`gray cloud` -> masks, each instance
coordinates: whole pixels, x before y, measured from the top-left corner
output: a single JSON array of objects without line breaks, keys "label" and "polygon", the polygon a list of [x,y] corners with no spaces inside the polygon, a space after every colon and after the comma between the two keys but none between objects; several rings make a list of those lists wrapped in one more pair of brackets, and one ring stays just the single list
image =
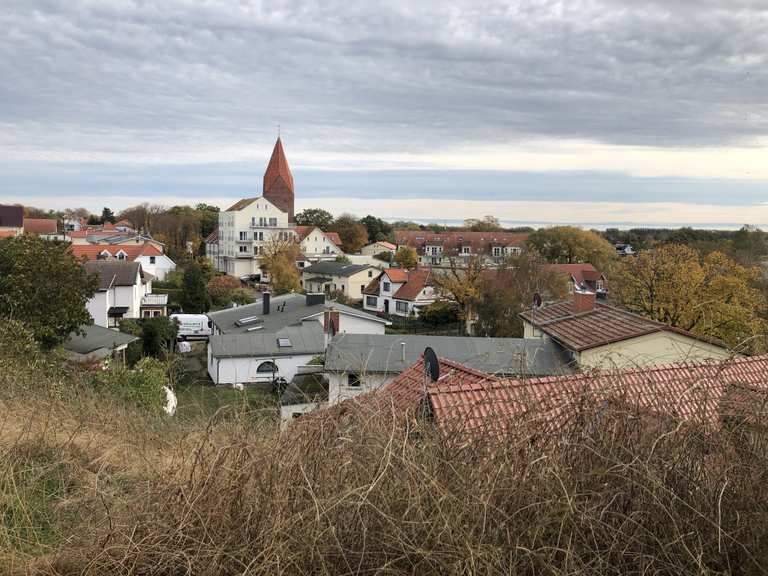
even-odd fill
[{"label": "gray cloud", "polygon": [[159,156],[270,140],[278,121],[287,127],[293,149],[321,152],[435,152],[462,144],[515,142],[537,137],[592,139],[612,144],[676,146],[745,145],[768,132],[768,34],[768,9],[763,2],[586,0],[507,2],[471,0],[454,2],[396,1],[353,3],[340,0],[307,1],[163,0],[10,0],[0,13],[0,147],[19,156],[72,151],[126,155],[147,151]]}]

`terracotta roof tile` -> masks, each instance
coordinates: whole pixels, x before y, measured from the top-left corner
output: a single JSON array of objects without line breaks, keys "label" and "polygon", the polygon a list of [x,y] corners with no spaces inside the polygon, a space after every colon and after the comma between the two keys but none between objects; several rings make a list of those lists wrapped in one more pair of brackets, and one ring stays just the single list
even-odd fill
[{"label": "terracotta roof tile", "polygon": [[54,219],[31,219],[25,218],[23,223],[24,225],[24,232],[30,234],[57,234],[57,221]]},{"label": "terracotta roof tile", "polygon": [[432,278],[431,269],[427,268],[413,270],[408,273],[406,283],[397,290],[393,297],[399,300],[407,300],[411,301],[416,299],[423,289],[432,284]]},{"label": "terracotta roof tile", "polygon": [[162,251],[152,244],[148,242],[140,245],[72,245],[68,248],[74,256],[78,259],[84,258],[88,260],[98,260],[100,255],[106,252],[110,254],[112,258],[117,258],[118,252],[125,252],[127,261],[132,261],[141,256],[157,256],[162,255]]},{"label": "terracotta roof tile", "polygon": [[338,233],[334,232],[326,232],[325,234],[331,242],[333,242],[337,247],[341,247],[343,243]]},{"label": "terracotta roof tile", "polygon": [[400,246],[409,246],[415,248],[419,254],[423,254],[426,245],[441,245],[443,249],[443,254],[447,256],[459,256],[461,246],[470,246],[472,254],[490,254],[493,246],[524,248],[529,235],[525,233],[495,232],[478,232],[464,231],[436,233],[428,231],[395,230],[395,243]]},{"label": "terracotta roof tile", "polygon": [[279,136],[276,142],[269,162],[263,178],[263,189],[266,194],[278,179],[282,179],[287,185],[292,192],[294,189],[294,184],[292,175],[282,144],[281,140]]}]

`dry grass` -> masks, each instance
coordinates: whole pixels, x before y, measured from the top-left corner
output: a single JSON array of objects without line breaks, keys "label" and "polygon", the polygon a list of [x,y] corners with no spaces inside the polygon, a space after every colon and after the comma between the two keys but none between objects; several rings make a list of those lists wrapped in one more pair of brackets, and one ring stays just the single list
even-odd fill
[{"label": "dry grass", "polygon": [[81,389],[66,393],[29,392],[30,383],[6,377],[0,415],[0,572],[11,574],[143,574],[147,575],[320,574],[763,574],[768,566],[768,502],[765,430],[705,432],[671,422],[651,422],[619,412],[605,414],[588,430],[564,432],[544,443],[531,441],[524,433],[501,443],[457,447],[436,436],[427,422],[406,431],[385,414],[351,413],[341,427],[328,417],[281,436],[275,423],[245,411],[198,421],[174,421],[142,414]]}]

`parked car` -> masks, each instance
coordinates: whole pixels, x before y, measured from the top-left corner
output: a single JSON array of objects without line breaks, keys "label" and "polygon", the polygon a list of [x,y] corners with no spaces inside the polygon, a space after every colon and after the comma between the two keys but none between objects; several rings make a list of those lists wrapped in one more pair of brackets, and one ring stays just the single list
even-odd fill
[{"label": "parked car", "polygon": [[212,323],[206,315],[202,314],[171,314],[170,319],[178,323],[177,340],[187,340],[198,339],[207,340],[212,333]]}]

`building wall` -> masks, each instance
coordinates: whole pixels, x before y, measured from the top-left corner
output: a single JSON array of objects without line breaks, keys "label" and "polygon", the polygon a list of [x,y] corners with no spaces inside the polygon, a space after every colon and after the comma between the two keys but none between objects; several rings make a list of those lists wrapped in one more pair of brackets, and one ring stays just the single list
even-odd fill
[{"label": "building wall", "polygon": [[297,373],[299,366],[306,366],[317,354],[274,357],[222,358],[214,358],[211,353],[211,349],[209,345],[208,350],[208,373],[215,384],[222,385],[266,383],[271,382],[273,377],[272,373],[260,373],[256,370],[263,362],[272,361],[277,365],[278,371],[273,375],[277,378],[282,377],[289,383]]},{"label": "building wall", "polygon": [[705,343],[674,332],[659,332],[581,352],[575,357],[582,368],[597,368],[607,370],[661,365],[685,361],[722,360],[731,356],[730,352],[726,349]]},{"label": "building wall", "polygon": [[301,241],[301,252],[310,258],[337,256],[343,254],[342,250],[331,241],[319,228],[315,228],[310,234]]},{"label": "building wall", "polygon": [[151,264],[151,256],[141,256],[136,258],[136,261],[140,263],[144,271],[145,271],[152,275],[159,281],[163,281],[168,273],[174,271],[176,268],[176,264],[167,256],[163,254],[163,255],[154,256],[155,260],[155,264]]},{"label": "building wall", "polygon": [[329,405],[333,405],[367,392],[378,389],[389,383],[397,377],[399,373],[364,373],[359,374],[360,382],[360,386],[352,387],[348,385],[349,372],[326,372],[329,382]]},{"label": "building wall", "polygon": [[[385,334],[386,325],[382,322],[378,322],[342,313],[340,313],[339,324],[339,333],[364,334]],[[309,321],[316,321],[323,325],[323,313],[314,317]]]},{"label": "building wall", "polygon": [[362,290],[380,273],[374,269],[363,270],[349,277],[333,276],[328,276],[331,282],[310,282],[308,279],[318,275],[306,271],[302,273],[303,279],[303,286],[307,292],[340,292],[353,300],[361,300],[363,296]]},{"label": "building wall", "polygon": [[363,247],[360,252],[362,255],[366,255],[371,256],[384,252],[389,252],[393,254],[395,253],[395,250],[386,247],[378,243],[374,243]]},{"label": "building wall", "polygon": [[97,291],[94,295],[86,304],[86,308],[96,325],[104,327],[108,327],[108,310],[110,306],[110,297],[111,291]]}]

